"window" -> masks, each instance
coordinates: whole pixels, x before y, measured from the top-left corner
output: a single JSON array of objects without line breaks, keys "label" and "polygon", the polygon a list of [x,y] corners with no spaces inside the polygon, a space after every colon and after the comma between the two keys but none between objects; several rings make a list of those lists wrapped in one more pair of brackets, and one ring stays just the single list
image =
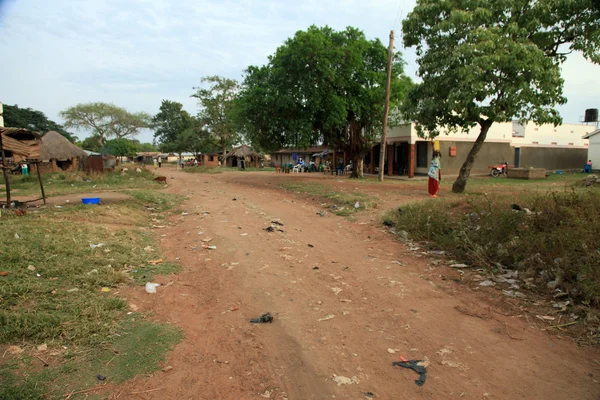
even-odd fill
[{"label": "window", "polygon": [[557,142],[551,142],[552,145],[557,145]]},{"label": "window", "polygon": [[568,143],[569,146],[573,146],[575,144],[571,143]]},{"label": "window", "polygon": [[214,161],[214,157],[215,156],[212,155],[208,156],[208,161],[212,161],[210,162]]},{"label": "window", "polygon": [[417,142],[416,145],[416,154],[417,168],[426,168],[427,166],[428,154],[428,142]]},{"label": "window", "polygon": [[532,144],[540,144],[536,141],[533,141]]}]

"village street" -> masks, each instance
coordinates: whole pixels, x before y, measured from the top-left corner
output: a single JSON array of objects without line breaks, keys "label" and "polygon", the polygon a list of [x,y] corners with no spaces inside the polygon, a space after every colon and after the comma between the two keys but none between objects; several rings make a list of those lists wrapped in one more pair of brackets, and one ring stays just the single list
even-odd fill
[{"label": "village street", "polygon": [[[142,376],[113,389],[115,393],[145,392],[131,398],[144,399],[397,399],[600,399],[600,373],[597,348],[576,348],[571,339],[541,332],[529,315],[525,316],[494,289],[480,288],[461,282],[459,273],[443,264],[431,265],[431,256],[412,250],[382,229],[378,219],[385,209],[363,211],[353,220],[328,213],[321,217],[319,201],[282,191],[277,185],[286,180],[314,179],[315,174],[285,175],[256,172],[236,172],[217,174],[190,174],[162,169],[168,179],[168,192],[187,197],[181,208],[188,215],[176,214],[159,224],[167,227],[155,229],[160,238],[165,256],[184,265],[181,274],[155,277],[162,284],[155,295],[145,294],[143,286],[127,290],[125,298],[142,312],[152,312],[152,319],[182,327],[185,337],[168,355],[164,365],[173,369]],[[391,365],[403,357],[410,360],[428,360],[427,379],[422,388],[414,383],[419,377],[415,371]],[[269,311],[274,317],[273,323],[251,324],[248,320]],[[275,220],[284,224],[273,232],[264,231]],[[202,239],[211,239],[216,249],[204,249]],[[350,379],[338,382],[334,381],[335,375]]]}]

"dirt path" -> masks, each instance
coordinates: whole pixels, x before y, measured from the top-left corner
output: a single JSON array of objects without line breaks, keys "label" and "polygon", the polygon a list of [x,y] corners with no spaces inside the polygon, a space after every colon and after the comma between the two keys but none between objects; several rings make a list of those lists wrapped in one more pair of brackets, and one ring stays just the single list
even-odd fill
[{"label": "dirt path", "polygon": [[[379,210],[353,221],[330,214],[320,218],[318,203],[272,188],[280,177],[267,173],[186,174],[169,171],[169,191],[189,198],[183,205],[189,215],[173,217],[161,240],[166,256],[182,261],[185,271],[175,276],[158,278],[160,283],[175,281],[171,286],[159,287],[157,295],[147,295],[141,287],[129,292],[129,301],[144,311],[152,311],[156,319],[181,326],[186,336],[165,361],[173,370],[140,377],[115,389],[114,397],[137,399],[369,399],[600,399],[600,357],[595,349],[577,349],[569,339],[549,336],[528,323],[525,318],[506,316],[499,296],[496,303],[487,301],[493,294],[476,292],[450,279],[456,273],[444,267],[431,267],[426,257],[420,258],[369,221]],[[415,384],[416,372],[391,365],[401,357],[430,361],[426,383],[421,388]],[[268,311],[275,315],[274,323],[251,325],[247,320]],[[284,232],[264,232],[274,218],[282,221]],[[355,383],[338,386],[332,379],[334,374],[355,379]],[[209,238],[217,250],[202,249],[202,239]]]}]

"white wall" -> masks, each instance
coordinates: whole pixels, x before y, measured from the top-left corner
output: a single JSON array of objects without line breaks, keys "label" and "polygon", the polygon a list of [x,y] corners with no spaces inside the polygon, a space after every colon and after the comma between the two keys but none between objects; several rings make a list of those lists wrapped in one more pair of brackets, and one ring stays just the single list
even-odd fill
[{"label": "white wall", "polygon": [[565,124],[555,127],[551,124],[545,124],[540,126],[530,122],[525,127],[525,137],[514,137],[511,144],[516,146],[523,145],[536,145],[542,147],[556,146],[577,147],[585,147],[588,143],[588,139],[581,138],[596,129],[595,125],[575,124]]},{"label": "white wall", "polygon": [[600,169],[600,134],[596,134],[589,139],[588,155],[588,159],[592,161],[594,170]]}]

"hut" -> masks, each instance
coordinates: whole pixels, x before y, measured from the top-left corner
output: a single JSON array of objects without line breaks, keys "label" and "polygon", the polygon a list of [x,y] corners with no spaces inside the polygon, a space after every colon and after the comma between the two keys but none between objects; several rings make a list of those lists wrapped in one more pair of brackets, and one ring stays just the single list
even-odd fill
[{"label": "hut", "polygon": [[247,167],[260,167],[263,156],[256,152],[250,147],[246,145],[241,146],[233,149],[225,156],[226,160],[226,165],[229,167],[238,167],[243,169]]},{"label": "hut", "polygon": [[41,138],[40,155],[40,162],[39,167],[41,173],[68,171],[76,171],[83,165],[83,161],[87,154],[81,149],[67,140],[65,137],[54,131],[49,131]]},{"label": "hut", "polygon": [[117,157],[113,156],[114,155],[105,154],[83,150],[86,154],[83,170],[89,173],[98,172],[107,172],[114,171],[117,164]]}]

